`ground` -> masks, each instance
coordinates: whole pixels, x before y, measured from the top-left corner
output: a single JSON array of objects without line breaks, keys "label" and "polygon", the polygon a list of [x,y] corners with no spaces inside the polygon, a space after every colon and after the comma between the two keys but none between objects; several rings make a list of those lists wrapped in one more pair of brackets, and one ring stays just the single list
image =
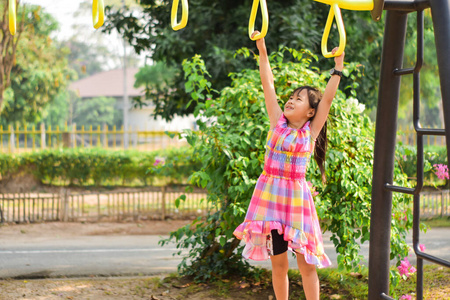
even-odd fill
[{"label": "ground", "polygon": [[[244,278],[233,278],[221,280],[208,284],[197,284],[188,278],[182,278],[175,274],[167,274],[156,276],[118,277],[106,278],[67,278],[32,280],[0,280],[0,300],[28,299],[38,300],[49,299],[86,299],[96,300],[117,299],[126,300],[130,299],[169,300],[177,299],[202,300],[234,299],[245,300],[255,299],[268,300],[274,300],[274,294],[271,285],[270,272],[264,270],[259,281],[251,281]],[[58,222],[35,224],[1,225],[0,229],[1,237],[35,236],[56,235],[60,236],[93,235],[164,235],[192,221],[186,220],[170,220],[166,221],[149,221],[134,223],[62,223]],[[321,285],[321,299],[363,299],[367,296],[350,296],[359,290],[361,295],[367,295],[367,274],[351,273],[343,273],[333,269],[320,269],[319,274]],[[425,290],[424,299],[450,299],[450,269],[438,266],[425,266]],[[305,299],[302,290],[301,278],[297,271],[289,271],[291,299]],[[404,294],[413,294],[415,287],[415,278],[401,283],[397,293]]]}]

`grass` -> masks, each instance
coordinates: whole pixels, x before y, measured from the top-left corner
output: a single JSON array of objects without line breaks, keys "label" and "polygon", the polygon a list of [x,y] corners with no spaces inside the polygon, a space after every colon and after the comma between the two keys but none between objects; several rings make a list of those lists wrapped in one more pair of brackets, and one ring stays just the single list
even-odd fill
[{"label": "grass", "polygon": [[433,228],[439,228],[450,227],[450,217],[433,217],[435,218],[422,219],[421,222],[425,223],[428,227]]},{"label": "grass", "polygon": [[[163,281],[170,286],[186,289],[180,294],[188,299],[200,299],[203,297],[209,297],[213,299],[268,299],[270,295],[274,295],[271,283],[271,272],[267,270],[263,270],[262,275],[258,281],[254,281],[244,278],[235,277],[216,281],[207,284],[203,283],[194,283],[187,278],[179,277],[175,274],[165,278]],[[321,299],[368,299],[368,270],[366,268],[360,272],[340,272],[336,269],[332,268],[318,269],[318,274],[321,286]],[[450,294],[450,269],[436,265],[424,265],[424,299],[443,299]],[[406,280],[401,280],[397,286],[390,288],[390,294],[398,299],[403,295],[409,294],[414,296],[416,287],[416,278],[415,273]],[[302,286],[301,277],[298,270],[289,270],[290,290],[290,299],[305,299]]]}]

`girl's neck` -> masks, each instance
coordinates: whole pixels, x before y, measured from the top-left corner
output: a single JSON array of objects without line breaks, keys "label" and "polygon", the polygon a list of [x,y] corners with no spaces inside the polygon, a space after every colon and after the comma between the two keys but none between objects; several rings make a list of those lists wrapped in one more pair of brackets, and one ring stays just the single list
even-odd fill
[{"label": "girl's neck", "polygon": [[306,122],[310,120],[303,120],[296,122],[292,122],[288,120],[287,121],[287,126],[294,129],[299,129],[303,128],[303,127],[306,123]]}]

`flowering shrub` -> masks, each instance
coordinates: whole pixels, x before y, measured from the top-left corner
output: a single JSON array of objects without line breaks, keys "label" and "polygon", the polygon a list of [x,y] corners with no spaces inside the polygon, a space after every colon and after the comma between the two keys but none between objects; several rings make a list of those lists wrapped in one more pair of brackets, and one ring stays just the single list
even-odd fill
[{"label": "flowering shrub", "polygon": [[402,295],[399,300],[412,300],[412,296],[410,295]]}]

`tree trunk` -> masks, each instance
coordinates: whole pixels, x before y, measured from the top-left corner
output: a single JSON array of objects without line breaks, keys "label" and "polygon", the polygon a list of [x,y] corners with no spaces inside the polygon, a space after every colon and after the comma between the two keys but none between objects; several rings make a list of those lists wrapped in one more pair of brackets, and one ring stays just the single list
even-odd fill
[{"label": "tree trunk", "polygon": [[[0,55],[1,53],[0,62],[0,115],[2,110],[5,90],[10,86],[10,76],[11,70],[15,63],[15,55],[17,46],[20,39],[21,34],[24,29],[25,9],[22,10],[22,14],[20,22],[16,28],[16,33],[13,37],[9,30],[9,24],[8,3],[9,2],[5,1],[2,12],[0,20]],[[18,8],[20,1],[16,0],[16,8]]]}]

